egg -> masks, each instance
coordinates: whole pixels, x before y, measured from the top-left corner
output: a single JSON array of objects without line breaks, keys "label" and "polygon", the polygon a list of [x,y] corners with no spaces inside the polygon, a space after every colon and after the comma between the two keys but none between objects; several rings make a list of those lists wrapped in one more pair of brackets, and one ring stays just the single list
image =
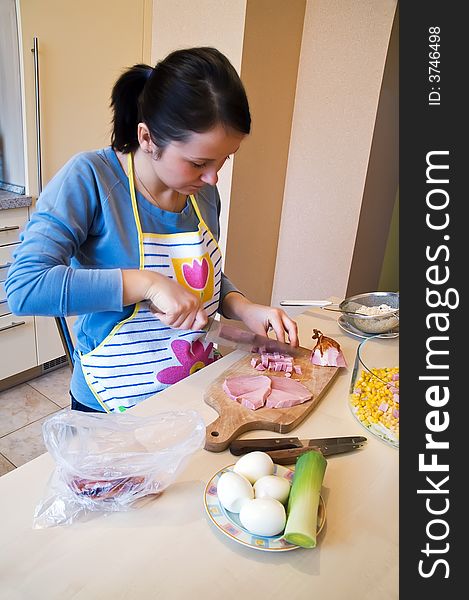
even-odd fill
[{"label": "egg", "polygon": [[242,525],[251,533],[262,536],[273,536],[279,534],[284,530],[286,522],[286,512],[284,506],[277,499],[266,497],[264,498],[255,498],[244,503],[239,514],[239,519]]},{"label": "egg", "polygon": [[255,498],[259,498],[270,497],[275,499],[284,504],[287,502],[290,491],[290,484],[288,480],[282,477],[275,475],[267,475],[262,477],[255,482],[253,487],[254,489]]},{"label": "egg", "polygon": [[227,510],[234,513],[239,513],[240,510],[244,503],[254,498],[254,491],[250,482],[243,475],[230,471],[225,471],[220,477],[217,486],[217,492],[218,498],[223,507]]},{"label": "egg", "polygon": [[274,464],[271,458],[267,453],[259,451],[253,451],[242,456],[235,464],[233,468],[234,472],[242,475],[245,477],[253,484],[259,479],[264,476],[273,474],[274,470]]}]

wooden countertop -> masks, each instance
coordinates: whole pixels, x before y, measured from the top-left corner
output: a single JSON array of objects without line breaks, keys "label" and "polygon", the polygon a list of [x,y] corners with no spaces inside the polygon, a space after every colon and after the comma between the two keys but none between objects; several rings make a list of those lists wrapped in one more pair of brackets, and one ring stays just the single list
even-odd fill
[{"label": "wooden countertop", "polygon": [[[229,452],[211,453],[201,449],[193,455],[177,480],[160,497],[153,499],[137,510],[95,516],[68,526],[36,530],[32,528],[34,508],[42,498],[54,466],[51,458],[47,453],[0,478],[0,598],[63,600],[72,599],[149,599],[175,600],[187,598],[222,599],[257,597],[273,599],[372,600],[396,600],[398,596],[398,473],[399,451],[367,433],[352,415],[348,405],[348,392],[357,344],[361,341],[340,330],[334,316],[319,309],[311,309],[296,317],[299,327],[301,345],[312,348],[311,330],[314,326],[341,343],[348,365],[339,374],[311,415],[290,434],[301,438],[346,435],[366,435],[369,441],[363,450],[329,458],[322,493],[326,505],[327,519],[315,549],[299,549],[279,553],[265,552],[245,547],[224,536],[210,521],[204,510],[203,495],[205,484],[218,470],[236,461]],[[244,354],[235,351],[135,408],[135,414],[148,415],[161,411],[179,409],[196,409],[208,424],[218,416],[203,400],[204,389],[226,369]],[[254,431],[242,437],[271,437],[273,432]]]}]

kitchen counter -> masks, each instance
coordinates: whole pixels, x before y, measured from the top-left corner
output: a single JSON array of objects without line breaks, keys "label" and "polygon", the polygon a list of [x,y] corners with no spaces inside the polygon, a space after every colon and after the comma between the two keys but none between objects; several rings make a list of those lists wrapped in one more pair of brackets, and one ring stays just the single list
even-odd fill
[{"label": "kitchen counter", "polygon": [[[32,529],[33,510],[42,498],[54,465],[47,453],[0,478],[0,598],[61,600],[74,599],[148,599],[177,600],[186,598],[237,599],[250,597],[337,600],[396,600],[398,596],[398,473],[399,451],[367,433],[354,418],[348,406],[348,392],[358,340],[338,328],[335,316],[318,309],[311,309],[295,317],[299,326],[301,345],[312,348],[311,330],[314,326],[341,344],[349,367],[342,368],[312,414],[289,434],[302,438],[366,434],[368,442],[362,450],[329,457],[322,490],[327,518],[315,549],[296,549],[286,552],[267,552],[245,547],[222,534],[210,521],[204,510],[203,493],[207,481],[220,469],[236,461],[229,451],[211,453],[201,449],[192,456],[178,479],[159,497],[153,499],[137,510],[99,515],[70,526],[36,530]],[[218,416],[203,400],[204,390],[227,368],[245,354],[235,351],[133,409],[135,414],[149,415],[159,411],[197,409],[208,425]],[[242,437],[271,437],[274,432],[252,431]]]},{"label": "kitchen counter", "polygon": [[20,194],[10,191],[0,189],[0,210],[5,209],[19,208],[23,207],[27,207],[31,206],[32,202],[32,197],[27,195]]}]

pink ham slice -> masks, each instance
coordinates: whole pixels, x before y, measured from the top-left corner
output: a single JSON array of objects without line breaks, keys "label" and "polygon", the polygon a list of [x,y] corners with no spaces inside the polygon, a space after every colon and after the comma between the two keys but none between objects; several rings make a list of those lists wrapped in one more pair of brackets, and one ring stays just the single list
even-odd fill
[{"label": "pink ham slice", "polygon": [[223,389],[231,399],[252,410],[255,410],[264,406],[266,399],[271,394],[271,381],[269,377],[262,375],[256,375],[252,376],[236,376],[227,378],[223,384]]},{"label": "pink ham slice", "polygon": [[312,396],[311,392],[302,384],[296,380],[280,377],[271,377],[271,392],[266,401],[265,406],[267,408],[288,408],[300,404],[309,400]]},{"label": "pink ham slice", "polygon": [[252,376],[237,376],[226,378],[223,384],[223,389],[231,399],[252,410],[256,410],[262,407],[271,408],[288,408],[300,404],[309,400],[312,396],[311,392],[302,384],[297,381],[288,378],[262,375],[254,375]]}]

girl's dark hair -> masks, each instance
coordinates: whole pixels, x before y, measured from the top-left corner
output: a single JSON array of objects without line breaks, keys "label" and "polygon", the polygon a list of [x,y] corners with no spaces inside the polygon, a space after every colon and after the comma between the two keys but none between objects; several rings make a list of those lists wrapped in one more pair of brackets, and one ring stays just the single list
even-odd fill
[{"label": "girl's dark hair", "polygon": [[212,47],[196,47],[172,52],[163,60],[157,63],[155,68],[142,64],[135,65],[122,74],[113,87],[111,101],[113,112],[113,128],[111,142],[113,148],[125,153],[138,149],[137,126],[139,122],[145,122],[155,143],[161,151],[170,141],[186,141],[192,132],[203,133],[220,123],[246,135],[250,132],[251,119],[245,89],[234,67],[222,53]]}]

